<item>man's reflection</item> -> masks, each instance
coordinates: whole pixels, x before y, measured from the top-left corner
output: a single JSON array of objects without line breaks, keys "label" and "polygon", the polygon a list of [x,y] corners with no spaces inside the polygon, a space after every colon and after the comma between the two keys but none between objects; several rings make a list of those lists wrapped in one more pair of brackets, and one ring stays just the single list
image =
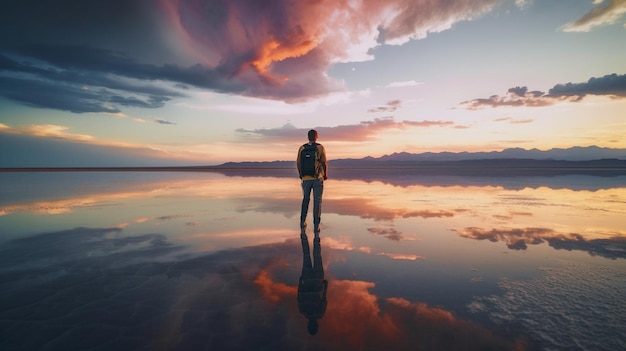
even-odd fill
[{"label": "man's reflection", "polygon": [[301,238],[303,253],[303,260],[302,273],[299,279],[297,300],[298,300],[299,311],[308,319],[308,330],[311,335],[315,335],[318,330],[318,319],[322,318],[326,310],[327,304],[326,295],[328,283],[324,278],[324,273],[321,254],[320,238],[316,235],[313,241],[313,264],[311,261],[310,248],[307,235],[302,232]]}]

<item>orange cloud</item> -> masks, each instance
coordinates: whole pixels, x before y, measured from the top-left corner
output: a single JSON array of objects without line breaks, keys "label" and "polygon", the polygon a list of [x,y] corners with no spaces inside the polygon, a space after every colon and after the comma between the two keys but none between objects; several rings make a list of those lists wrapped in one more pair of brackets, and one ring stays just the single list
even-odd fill
[{"label": "orange cloud", "polygon": [[399,218],[411,218],[416,217],[425,218],[433,218],[454,217],[454,212],[443,210],[428,210],[430,209],[415,210],[399,208],[399,209],[386,208],[376,205],[375,201],[361,198],[349,198],[345,199],[329,199],[324,201],[325,211],[336,213],[343,215],[348,215],[377,220],[393,220]]},{"label": "orange cloud", "polygon": [[69,127],[47,124],[49,125],[32,125],[19,128],[3,128],[9,133],[16,134],[29,135],[39,137],[46,137],[70,140],[73,141],[84,142],[93,141],[94,137],[89,135],[70,133],[68,131]]},{"label": "orange cloud", "polygon": [[261,269],[256,277],[253,282],[260,287],[263,297],[270,301],[275,302],[279,301],[285,297],[294,297],[297,292],[297,287],[275,282],[271,279],[270,272],[266,269]]},{"label": "orange cloud", "polygon": [[319,342],[324,345],[332,345],[331,350],[385,349],[404,350],[426,349],[431,350],[483,350],[487,349],[510,350],[523,350],[525,345],[520,341],[512,342],[494,335],[486,329],[471,322],[460,319],[447,310],[431,307],[424,303],[410,301],[400,298],[381,299],[369,291],[375,286],[372,282],[340,280],[330,280],[327,294],[328,306],[325,315],[320,321]]},{"label": "orange cloud", "polygon": [[384,253],[380,253],[377,255],[386,256],[396,260],[411,260],[413,261],[419,259],[423,259],[424,257],[423,256],[408,254],[402,254]]},{"label": "orange cloud", "polygon": [[262,44],[257,58],[250,62],[250,65],[253,66],[259,75],[266,78],[272,82],[288,80],[288,77],[281,76],[277,78],[272,76],[270,70],[272,63],[283,61],[287,59],[300,57],[306,54],[316,46],[316,40],[307,40],[291,45],[288,43],[280,42],[274,38],[271,38]]}]

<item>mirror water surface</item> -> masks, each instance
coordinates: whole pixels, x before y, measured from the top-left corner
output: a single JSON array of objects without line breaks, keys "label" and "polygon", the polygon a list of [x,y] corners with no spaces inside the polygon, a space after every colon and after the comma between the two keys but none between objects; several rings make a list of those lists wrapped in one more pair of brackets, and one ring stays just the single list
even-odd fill
[{"label": "mirror water surface", "polygon": [[315,239],[312,222],[303,237],[299,227],[301,192],[299,180],[292,175],[226,174],[207,172],[68,172],[34,173],[0,173],[0,348],[4,350],[538,350],[626,350],[626,176],[607,177],[579,176],[526,177],[374,176],[351,174],[324,182],[320,241]]}]

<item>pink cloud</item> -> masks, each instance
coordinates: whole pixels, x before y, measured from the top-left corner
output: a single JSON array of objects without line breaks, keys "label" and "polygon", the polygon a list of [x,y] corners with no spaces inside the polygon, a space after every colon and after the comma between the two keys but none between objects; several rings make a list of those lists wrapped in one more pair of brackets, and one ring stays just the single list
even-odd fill
[{"label": "pink cloud", "polygon": [[535,120],[531,119],[515,119],[511,117],[502,117],[504,118],[499,118],[494,120],[494,121],[499,122],[507,122],[511,124],[526,124],[531,123]]},{"label": "pink cloud", "polygon": [[488,98],[479,98],[462,102],[460,105],[470,110],[477,110],[486,107],[540,107],[549,106],[561,102],[579,102],[588,95],[605,96],[616,99],[620,98],[622,99],[626,98],[626,74],[620,75],[614,73],[600,77],[592,77],[587,82],[558,84],[551,88],[548,93],[537,91],[529,91],[527,87],[519,87],[510,88],[505,96],[493,95]]},{"label": "pink cloud", "polygon": [[[420,128],[437,127],[453,126],[455,122],[449,121],[410,121],[406,120],[402,121],[396,121],[390,117],[385,118],[377,118],[371,121],[363,121],[358,124],[348,125],[341,125],[334,127],[316,127],[321,139],[328,141],[363,141],[368,140],[385,131],[394,129],[401,130],[416,127]],[[303,129],[297,128],[289,124],[287,124],[280,128],[247,130],[245,129],[239,129],[236,131],[249,137],[250,136],[287,142],[294,142],[301,141],[309,129]]]}]

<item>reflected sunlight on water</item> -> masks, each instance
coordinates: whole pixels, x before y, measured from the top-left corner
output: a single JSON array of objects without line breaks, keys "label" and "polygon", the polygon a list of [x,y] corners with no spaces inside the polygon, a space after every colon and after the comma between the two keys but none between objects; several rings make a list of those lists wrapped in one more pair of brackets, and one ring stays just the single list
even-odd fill
[{"label": "reflected sunlight on water", "polygon": [[[325,349],[383,348],[412,349],[420,345],[432,349],[455,349],[446,335],[455,334],[456,341],[473,342],[477,349],[617,349],[626,347],[626,305],[618,295],[626,286],[626,178],[613,177],[609,186],[599,177],[552,177],[546,182],[536,178],[497,179],[479,178],[459,184],[430,179],[403,179],[402,185],[388,180],[329,180],[324,187],[321,240],[328,290],[328,305],[315,338],[306,334],[306,324],[294,303],[301,260],[299,218],[301,195],[298,178],[263,176],[228,176],[216,173],[85,173],[1,175],[3,196],[0,202],[0,282],[3,302],[0,323],[14,337],[0,345],[18,348],[27,344],[63,348],[85,331],[101,336],[97,349],[148,347],[158,341],[170,348],[189,349],[199,345],[232,349],[254,345],[271,334],[273,349],[299,349],[310,343]],[[127,326],[115,326],[127,307],[133,310]],[[148,305],[143,300],[156,288],[164,294]],[[18,337],[27,335],[28,325],[41,336],[28,342]],[[242,339],[241,328],[261,328]],[[220,337],[207,328],[220,323]],[[116,313],[103,318],[106,309]]]}]

